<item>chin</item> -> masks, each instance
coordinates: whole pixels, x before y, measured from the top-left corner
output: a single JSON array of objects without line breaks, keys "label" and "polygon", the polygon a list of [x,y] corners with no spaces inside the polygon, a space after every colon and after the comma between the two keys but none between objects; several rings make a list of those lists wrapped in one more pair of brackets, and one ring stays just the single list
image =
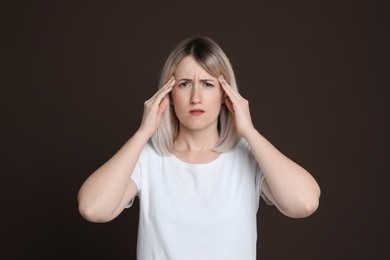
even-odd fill
[{"label": "chin", "polygon": [[180,124],[186,128],[186,129],[194,131],[199,131],[208,129],[213,128],[217,129],[217,122],[190,122],[188,123],[182,123]]}]

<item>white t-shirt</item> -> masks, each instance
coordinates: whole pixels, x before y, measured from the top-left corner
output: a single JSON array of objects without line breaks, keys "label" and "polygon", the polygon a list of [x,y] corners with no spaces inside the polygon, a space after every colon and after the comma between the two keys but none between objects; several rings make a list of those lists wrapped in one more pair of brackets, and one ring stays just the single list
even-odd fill
[{"label": "white t-shirt", "polygon": [[[223,153],[212,162],[203,164],[190,164],[183,161],[174,156],[162,156],[156,152],[151,143],[147,143],[142,152],[131,177],[138,186],[138,196],[140,200],[140,212],[138,233],[137,260],[167,259],[172,260],[231,260],[247,260],[256,259],[256,247],[257,235],[256,216],[259,204],[262,183],[264,178],[259,166],[250,151],[250,147],[245,139],[241,139],[236,148],[232,151]],[[133,200],[126,206],[131,207]]]}]

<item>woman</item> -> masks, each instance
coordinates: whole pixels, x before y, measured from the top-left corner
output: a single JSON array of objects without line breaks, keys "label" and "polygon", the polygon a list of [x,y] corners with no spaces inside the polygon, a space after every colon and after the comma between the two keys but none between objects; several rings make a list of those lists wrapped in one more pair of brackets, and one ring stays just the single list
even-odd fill
[{"label": "woman", "polygon": [[273,204],[286,216],[297,218],[309,216],[318,208],[320,189],[313,177],[304,169],[282,154],[256,130],[252,123],[248,102],[238,92],[234,75],[230,62],[219,46],[211,39],[202,37],[183,40],[170,54],[163,68],[159,89],[155,95],[145,102],[143,118],[138,130],[114,156],[94,172],[84,183],[79,192],[79,209],[82,216],[92,222],[107,222],[119,215],[123,209],[130,206],[137,195],[140,200],[140,216],[137,255],[140,259],[256,259],[256,242],[257,236],[256,217],[260,196],[269,204]]}]

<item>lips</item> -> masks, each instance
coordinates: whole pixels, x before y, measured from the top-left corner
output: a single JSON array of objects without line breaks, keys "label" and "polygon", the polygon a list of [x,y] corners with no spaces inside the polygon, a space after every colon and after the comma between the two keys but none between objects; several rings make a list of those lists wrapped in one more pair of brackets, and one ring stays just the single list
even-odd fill
[{"label": "lips", "polygon": [[193,109],[192,111],[191,109],[189,113],[194,116],[198,116],[203,114],[205,111],[201,109]]}]

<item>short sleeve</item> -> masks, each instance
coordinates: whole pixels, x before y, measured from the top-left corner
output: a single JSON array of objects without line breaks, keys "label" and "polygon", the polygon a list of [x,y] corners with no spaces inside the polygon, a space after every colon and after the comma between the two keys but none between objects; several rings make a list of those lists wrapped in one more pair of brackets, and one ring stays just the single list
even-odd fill
[{"label": "short sleeve", "polygon": [[136,184],[138,189],[138,191],[140,191],[141,177],[141,164],[139,159],[136,164],[132,173],[131,178]]},{"label": "short sleeve", "polygon": [[[130,178],[134,181],[137,186],[138,191],[137,196],[139,197],[141,185],[141,164],[140,159],[138,159],[136,164]],[[130,208],[133,204],[135,197],[124,207],[126,208]]]},{"label": "short sleeve", "polygon": [[258,192],[258,196],[262,197],[265,202],[269,205],[273,205],[272,201],[266,196],[262,190],[262,186],[265,179],[265,177],[261,170],[262,169],[258,166],[256,173],[256,189]]},{"label": "short sleeve", "polygon": [[272,201],[266,196],[262,190],[262,186],[265,179],[265,177],[261,169],[261,167],[256,160],[251,150],[249,143],[243,138],[242,138],[240,142],[240,144],[244,146],[249,155],[250,161],[254,168],[255,174],[255,183],[257,195],[258,196],[264,199],[265,202],[269,205],[273,205]]}]

